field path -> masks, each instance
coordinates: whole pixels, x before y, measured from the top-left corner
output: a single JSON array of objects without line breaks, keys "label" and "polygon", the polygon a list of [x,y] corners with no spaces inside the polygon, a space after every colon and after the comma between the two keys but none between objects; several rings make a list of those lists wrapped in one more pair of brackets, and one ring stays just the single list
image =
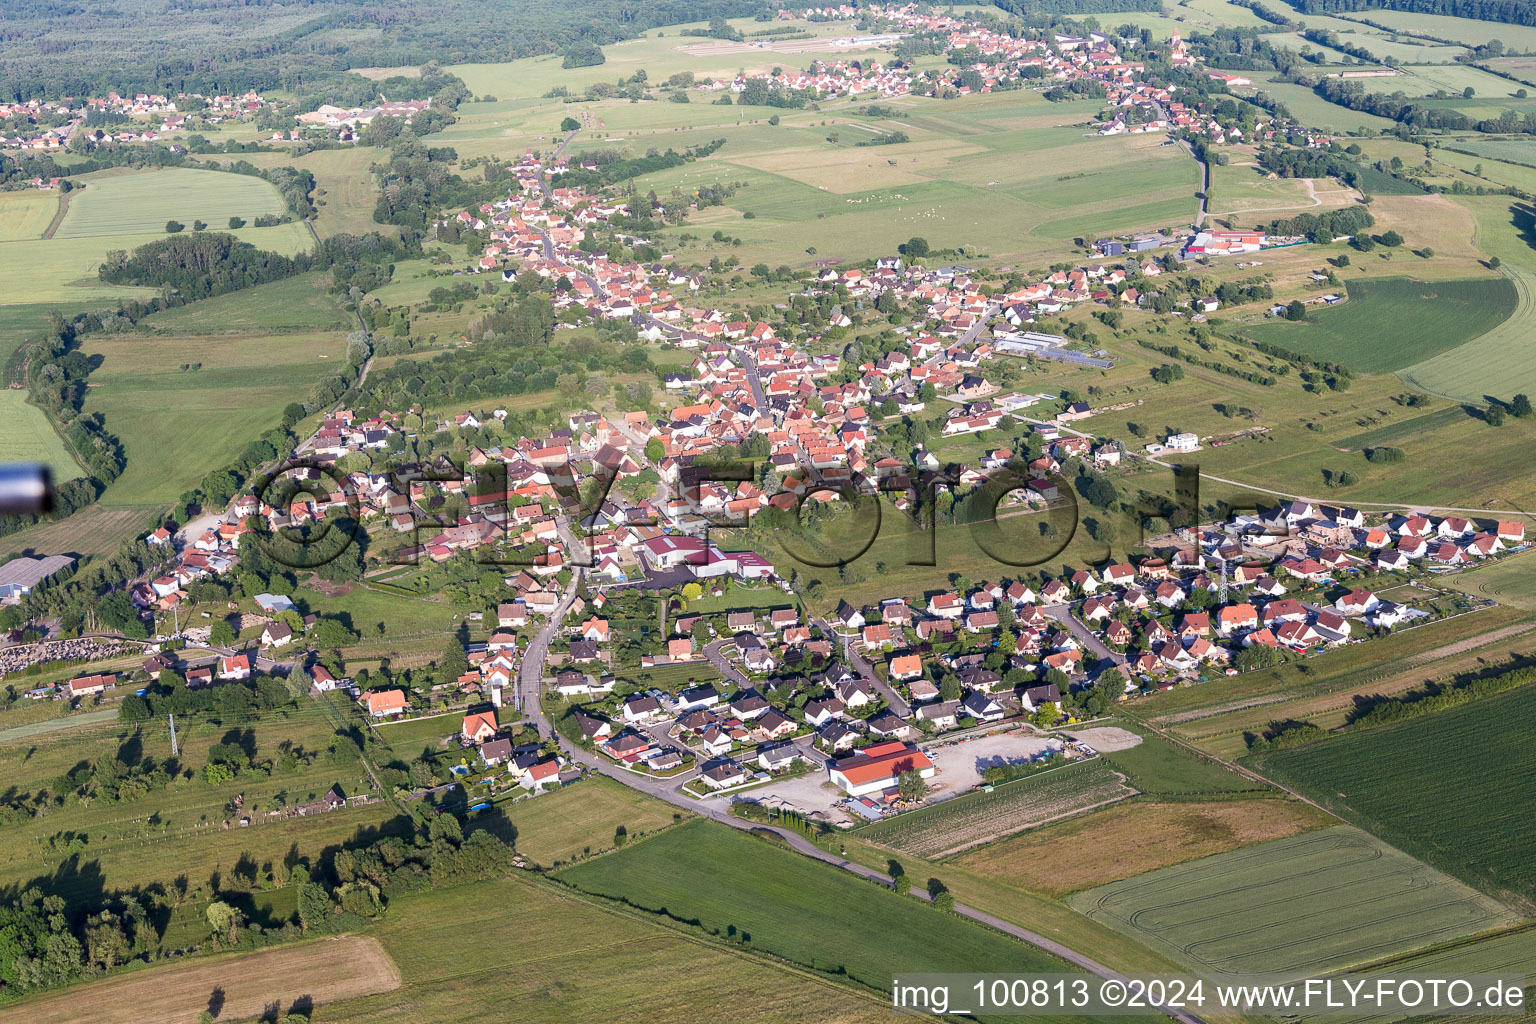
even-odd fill
[{"label": "field path", "polygon": [[402,985],[401,973],[380,944],[371,937],[349,936],[241,955],[201,959],[172,966],[151,968],[75,987],[0,1010],[0,1024],[116,1024],[126,1019],[152,1020],[160,1024],[196,1024],[200,1013],[219,1002],[219,1020],[255,1019],[274,1001],[284,1010],[305,997],[316,1005],[391,991]]},{"label": "field path", "polygon": [[1315,187],[1316,179],[1307,178],[1302,179],[1310,202],[1297,204],[1250,208],[1210,214],[1214,217],[1227,217],[1262,212],[1278,212],[1304,210],[1313,208],[1323,205],[1324,200],[1321,196],[1342,193],[1348,193],[1353,190],[1347,188],[1331,189],[1320,192]]},{"label": "field path", "polygon": [[59,195],[58,208],[53,218],[41,237],[44,240],[52,239],[67,215],[71,193],[64,192]]}]

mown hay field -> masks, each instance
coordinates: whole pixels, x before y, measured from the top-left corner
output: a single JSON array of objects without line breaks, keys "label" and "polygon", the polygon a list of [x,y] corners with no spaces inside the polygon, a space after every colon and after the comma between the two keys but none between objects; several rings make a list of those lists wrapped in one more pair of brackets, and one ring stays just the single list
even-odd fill
[{"label": "mown hay field", "polygon": [[[29,239],[0,242],[0,305],[52,303],[98,308],[120,297],[153,295],[154,289],[101,283],[96,272],[109,250],[129,251],[164,237],[164,217],[152,229],[66,237],[62,233],[50,239]],[[311,247],[313,242],[304,225],[290,222],[263,228],[246,227],[231,233],[259,248],[291,255]],[[211,172],[187,172],[216,174],[220,177],[237,177]],[[210,221],[210,230],[222,225]]]},{"label": "mown hay field", "polygon": [[[1275,322],[1248,329],[1250,336],[1315,358],[1342,363],[1361,373],[1383,373],[1401,370],[1448,352],[1452,363],[1466,358],[1457,348],[1495,328],[1513,315],[1522,295],[1509,279],[1490,278],[1427,282],[1403,278],[1351,281],[1346,284],[1347,301],[1332,308],[1312,307],[1305,323]],[[1408,308],[1414,312],[1410,318],[1402,315]]]},{"label": "mown hay field", "polygon": [[342,312],[330,292],[330,276],[324,273],[311,273],[297,276],[218,296],[153,314],[145,320],[146,325],[158,331],[210,335],[235,332],[298,332],[309,330],[352,329],[358,324]]},{"label": "mown hay field", "polygon": [[346,336],[339,333],[91,338],[86,351],[104,356],[102,365],[93,375],[85,409],[103,413],[108,429],[119,437],[127,454],[127,469],[105,492],[108,502],[138,504],[173,500],[209,472],[232,461],[251,440],[277,425],[286,403],[305,400],[316,382],[342,365]]},{"label": "mown hay field", "polygon": [[628,838],[670,827],[678,817],[670,806],[612,780],[598,776],[571,787],[533,799],[527,799],[503,806],[499,812],[515,830],[515,849],[536,865],[550,867],[614,848],[617,828],[623,827]]},{"label": "mown hay field", "polygon": [[81,471],[62,439],[54,429],[43,411],[27,402],[25,391],[14,389],[0,390],[0,462],[38,462],[48,465],[52,471],[56,482],[72,479],[81,475]]},{"label": "mown hay field", "polygon": [[163,968],[155,968],[81,985],[0,1010],[0,1024],[116,1024],[131,1016],[154,1020],[159,1024],[196,1024],[216,989],[223,992],[221,1020],[255,1019],[275,1002],[284,1011],[307,1000],[314,1006],[398,989],[403,977],[378,941],[367,936],[348,936],[235,956],[205,959]]},{"label": "mown hay field", "polygon": [[163,233],[168,220],[178,220],[190,231],[195,220],[203,220],[212,230],[225,230],[232,215],[250,221],[261,215],[282,215],[286,206],[277,188],[261,178],[225,172],[179,168],[168,168],[127,174],[113,173],[82,176],[83,190],[71,195],[69,209],[55,236],[60,239],[141,233]]},{"label": "mown hay field", "polygon": [[1147,871],[1306,831],[1333,820],[1300,802],[1276,799],[1159,803],[1135,799],[1018,835],[957,856],[952,863],[1030,891],[1059,896]]},{"label": "mown hay field", "polygon": [[1230,973],[1278,973],[1295,976],[1339,969],[1512,923],[1519,917],[1499,903],[1358,829],[1343,825],[1284,838],[1143,874],[1071,896],[1067,902],[1084,913],[1197,970]]},{"label": "mown hay field", "polygon": [[[1490,396],[1506,399],[1514,394],[1536,389],[1536,344],[1531,343],[1531,328],[1536,319],[1536,274],[1527,268],[1511,265],[1504,269],[1513,285],[1515,302],[1504,317],[1476,333],[1460,335],[1472,339],[1401,369],[1400,375],[1404,381],[1431,393],[1481,404]],[[1487,318],[1473,313],[1469,319],[1476,323],[1485,323]],[[1416,321],[1427,311],[1426,307],[1416,306]],[[1416,328],[1409,337],[1424,337]],[[1498,302],[1501,309],[1507,305],[1501,297]]]},{"label": "mown hay field", "polygon": [[152,519],[161,509],[151,506],[106,506],[94,504],[63,519],[45,522],[0,538],[0,555],[5,557],[29,550],[47,553],[63,553],[79,555],[100,555],[115,552],[124,541],[136,535],[150,533]]},{"label": "mown hay field", "polygon": [[528,1021],[610,1021],[634,1017],[659,1024],[690,1024],[719,1018],[723,1006],[741,1024],[862,1024],[889,1016],[888,1002],[825,977],[667,925],[648,916],[520,875],[393,899],[385,920],[372,931],[398,965],[406,983],[394,991],[326,1006],[322,1019],[339,1024],[397,1024],[421,1021],[436,1024],[478,1024],[492,1018]]},{"label": "mown hay field", "polygon": [[1442,578],[1445,584],[1471,594],[1491,598],[1501,603],[1536,610],[1536,568],[1531,557],[1526,555],[1505,559]]},{"label": "mown hay field", "polygon": [[59,205],[59,192],[25,190],[0,193],[0,241],[6,241],[41,238],[56,215]]}]

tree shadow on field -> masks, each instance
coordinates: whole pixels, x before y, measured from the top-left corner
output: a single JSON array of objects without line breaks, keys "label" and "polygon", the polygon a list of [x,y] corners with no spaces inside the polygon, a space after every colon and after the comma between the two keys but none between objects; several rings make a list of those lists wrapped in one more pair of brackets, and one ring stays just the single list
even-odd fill
[{"label": "tree shadow on field", "polygon": [[1523,242],[1532,249],[1536,251],[1536,206],[1525,202],[1518,202],[1511,205],[1511,222]]}]

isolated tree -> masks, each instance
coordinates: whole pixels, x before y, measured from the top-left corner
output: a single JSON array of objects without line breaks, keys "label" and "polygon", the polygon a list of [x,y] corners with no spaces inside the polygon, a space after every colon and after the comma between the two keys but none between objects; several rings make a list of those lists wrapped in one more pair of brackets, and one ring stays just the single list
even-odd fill
[{"label": "isolated tree", "polygon": [[961,684],[958,678],[950,674],[945,674],[940,681],[940,699],[945,702],[959,701],[961,694]]},{"label": "isolated tree", "polygon": [[927,797],[928,787],[926,782],[917,771],[901,772],[898,778],[898,792],[903,799],[915,803]]},{"label": "isolated tree", "polygon": [[469,668],[467,658],[462,644],[456,639],[451,639],[447,645],[441,658],[438,663],[438,676],[439,682],[450,683],[461,677]]},{"label": "isolated tree", "polygon": [[575,131],[580,128],[580,122],[574,117],[567,116],[562,121],[560,125],[560,130],[567,133]]},{"label": "isolated tree", "polygon": [[232,230],[243,228],[247,224],[245,220],[237,216],[230,216],[228,223],[228,227]]},{"label": "isolated tree", "polygon": [[236,643],[237,635],[235,629],[227,618],[217,618],[212,624],[210,632],[210,642],[217,647],[228,647]]},{"label": "isolated tree", "polygon": [[1050,728],[1056,725],[1061,717],[1061,712],[1057,703],[1050,701],[1046,701],[1035,711],[1032,720],[1035,725],[1044,728]]},{"label": "isolated tree", "polygon": [[1502,264],[1500,258],[1496,256],[1491,256],[1487,261],[1487,265],[1492,269],[1498,270]]},{"label": "isolated tree", "polygon": [[1510,412],[1515,416],[1521,418],[1530,417],[1533,413],[1532,403],[1526,394],[1520,393],[1514,396],[1510,403]]},{"label": "isolated tree", "polygon": [[1285,317],[1289,320],[1294,321],[1300,321],[1305,319],[1306,315],[1305,304],[1300,300],[1292,300],[1286,307]]},{"label": "isolated tree", "polygon": [[1499,427],[1504,425],[1506,416],[1503,406],[1494,404],[1487,409],[1484,415],[1485,420],[1490,426]]},{"label": "isolated tree", "polygon": [[914,259],[922,259],[928,256],[931,250],[928,241],[920,236],[915,236],[899,247],[902,254]]},{"label": "isolated tree", "polygon": [[215,935],[227,938],[230,943],[235,942],[241,912],[220,900],[213,900],[206,909],[206,917]]},{"label": "isolated tree", "polygon": [[1403,238],[1398,232],[1389,229],[1380,236],[1380,240],[1381,244],[1387,247],[1400,247],[1403,243]]},{"label": "isolated tree", "polygon": [[176,220],[169,220],[165,226],[166,232],[174,234],[183,231],[185,226]]}]

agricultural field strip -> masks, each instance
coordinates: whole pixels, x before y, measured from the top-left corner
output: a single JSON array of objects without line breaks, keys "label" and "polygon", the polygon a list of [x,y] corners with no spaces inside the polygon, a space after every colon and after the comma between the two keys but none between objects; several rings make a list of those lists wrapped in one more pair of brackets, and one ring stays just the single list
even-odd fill
[{"label": "agricultural field strip", "polygon": [[990,793],[969,794],[860,829],[859,835],[897,850],[925,857],[943,856],[1088,809],[1137,795],[1123,775],[1097,759],[1086,764],[1070,765],[998,787]]},{"label": "agricultural field strip", "polygon": [[1341,968],[1514,922],[1519,917],[1489,898],[1355,828],[1340,825],[1157,870],[1069,897],[1068,903],[1101,922],[1124,931],[1198,969],[1235,973],[1264,972],[1304,974]]},{"label": "agricultural field strip", "polygon": [[1455,400],[1484,404],[1488,395],[1495,392],[1503,395],[1525,390],[1536,390],[1536,334],[1531,329],[1536,320],[1536,273],[1522,266],[1506,264],[1500,269],[1514,285],[1517,299],[1514,309],[1506,319],[1477,336],[1443,352],[1398,370],[1398,375],[1404,382],[1427,392]]},{"label": "agricultural field strip", "polygon": [[[1527,620],[1435,648],[1406,656],[1400,664],[1419,665],[1455,656],[1536,629],[1536,623]],[[1283,691],[1257,697],[1153,717],[1147,721],[1155,726],[1170,727],[1206,718],[1298,699],[1296,692]],[[1347,689],[1356,684],[1347,681],[1339,690]],[[1319,696],[1331,692],[1326,690],[1319,694],[1309,694],[1305,696]]]},{"label": "agricultural field strip", "polygon": [[363,936],[348,936],[228,957],[211,958],[105,979],[0,1009],[0,1024],[113,1024],[122,1020],[125,1007],[155,1006],[154,1019],[161,1024],[195,1024],[209,1004],[209,992],[223,990],[223,1016],[232,1019],[257,1017],[276,997],[285,1005],[305,995],[322,1004],[391,991],[403,984],[401,972],[376,939]]},{"label": "agricultural field strip", "polygon": [[1536,761],[1529,756],[1528,738],[1536,727],[1536,684],[1429,715],[1247,758],[1250,768],[1304,793],[1320,805],[1436,867],[1521,908],[1536,908],[1536,863],[1529,857],[1528,825],[1536,803]]}]

